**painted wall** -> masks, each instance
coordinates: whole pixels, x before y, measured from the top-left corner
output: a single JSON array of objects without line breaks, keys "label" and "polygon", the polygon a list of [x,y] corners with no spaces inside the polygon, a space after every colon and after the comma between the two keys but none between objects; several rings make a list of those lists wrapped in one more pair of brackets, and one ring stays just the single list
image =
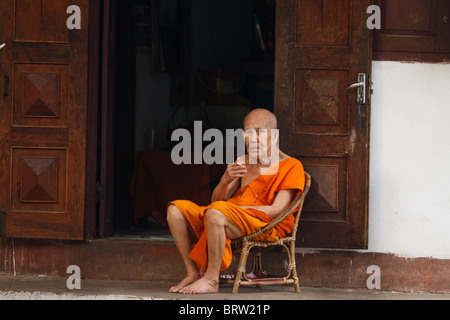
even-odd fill
[{"label": "painted wall", "polygon": [[370,209],[369,214],[369,252],[391,253],[404,257],[431,257],[439,259],[450,259],[450,64],[402,63],[396,62],[374,61],[373,66],[374,91],[371,117]]}]

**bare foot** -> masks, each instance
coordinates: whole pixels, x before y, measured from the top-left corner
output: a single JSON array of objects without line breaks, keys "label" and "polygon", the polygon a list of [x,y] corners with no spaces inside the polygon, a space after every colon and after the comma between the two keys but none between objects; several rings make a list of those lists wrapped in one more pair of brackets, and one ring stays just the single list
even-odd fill
[{"label": "bare foot", "polygon": [[179,293],[186,294],[204,294],[217,293],[219,289],[218,282],[219,281],[213,281],[204,276],[204,277],[200,279],[188,286],[180,290]]},{"label": "bare foot", "polygon": [[197,281],[200,277],[198,274],[192,274],[194,275],[189,275],[185,278],[177,285],[170,288],[169,291],[171,293],[180,293],[180,290],[184,288]]}]

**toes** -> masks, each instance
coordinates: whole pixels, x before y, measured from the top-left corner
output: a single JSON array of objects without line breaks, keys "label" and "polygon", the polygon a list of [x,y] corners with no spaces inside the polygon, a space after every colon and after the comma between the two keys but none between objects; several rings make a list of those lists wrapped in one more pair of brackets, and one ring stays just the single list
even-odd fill
[{"label": "toes", "polygon": [[175,287],[171,287],[169,290],[169,293],[178,293],[179,291],[179,289]]}]

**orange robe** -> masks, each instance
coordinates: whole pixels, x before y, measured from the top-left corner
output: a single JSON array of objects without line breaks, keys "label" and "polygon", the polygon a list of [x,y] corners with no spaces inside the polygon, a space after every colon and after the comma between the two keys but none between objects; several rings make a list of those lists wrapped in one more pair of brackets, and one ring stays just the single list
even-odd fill
[{"label": "orange robe", "polygon": [[[222,213],[227,219],[241,231],[242,236],[253,233],[266,225],[274,219],[261,211],[253,208],[245,209],[240,206],[268,206],[272,205],[278,192],[282,190],[293,189],[297,190],[295,197],[303,191],[305,182],[303,165],[296,158],[290,158],[280,162],[278,166],[270,169],[274,174],[268,175],[269,171],[264,175],[260,176],[252,182],[238,190],[234,196],[227,201],[212,202],[209,206],[199,206],[190,201],[184,200],[179,200],[168,203],[178,206],[177,207],[189,223],[196,234],[198,241],[189,256],[197,264],[199,268],[207,269],[208,256],[207,255],[207,235],[206,224],[204,220],[204,214],[209,209],[215,209]],[[292,214],[273,229],[262,235],[256,240],[275,241],[292,232],[294,224],[294,216]],[[230,266],[232,259],[231,240],[227,238],[221,267],[221,271],[225,270]]]}]

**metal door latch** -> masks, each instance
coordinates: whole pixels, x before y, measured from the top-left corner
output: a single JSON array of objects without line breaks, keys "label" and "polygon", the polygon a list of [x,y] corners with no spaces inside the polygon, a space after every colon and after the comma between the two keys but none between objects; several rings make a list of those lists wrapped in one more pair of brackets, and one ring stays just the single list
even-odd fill
[{"label": "metal door latch", "polygon": [[359,73],[358,76],[358,82],[353,84],[347,88],[348,90],[352,89],[357,88],[357,103],[361,105],[367,104],[366,103],[366,74],[364,73]]},{"label": "metal door latch", "polygon": [[351,85],[347,88],[348,90],[352,89],[357,88],[357,97],[358,111],[357,126],[358,130],[361,130],[362,126],[362,117],[361,106],[366,104],[366,82],[367,78],[365,73],[359,73],[358,76],[358,82]]}]

